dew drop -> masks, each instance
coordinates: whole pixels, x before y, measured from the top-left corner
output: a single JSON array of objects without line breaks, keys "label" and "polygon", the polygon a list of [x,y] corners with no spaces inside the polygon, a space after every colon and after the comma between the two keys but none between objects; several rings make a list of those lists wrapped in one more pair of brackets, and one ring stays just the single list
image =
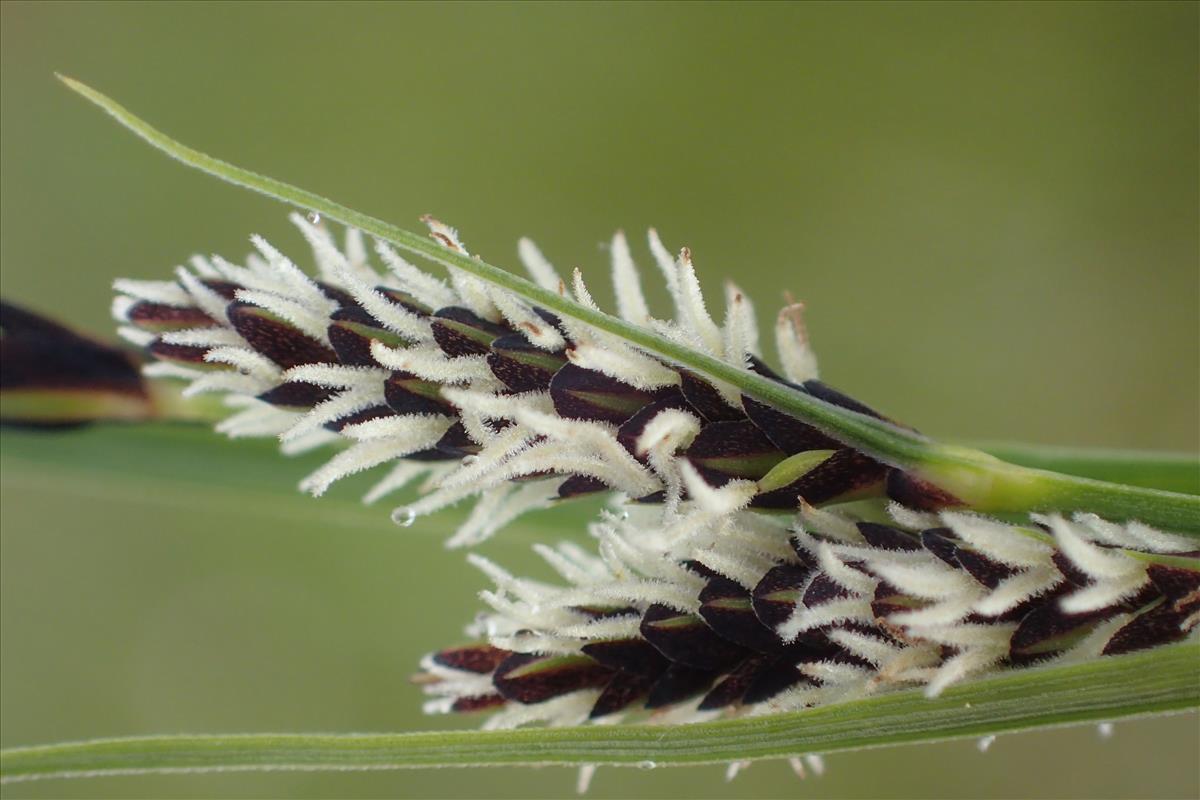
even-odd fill
[{"label": "dew drop", "polygon": [[395,509],[392,513],[391,518],[394,523],[402,527],[410,527],[415,521],[417,514],[409,507],[403,506]]},{"label": "dew drop", "polygon": [[308,222],[314,225],[320,224],[321,220],[321,215],[315,211],[311,211],[306,214],[306,218]]},{"label": "dew drop", "polygon": [[636,766],[640,769],[650,770],[656,768],[657,766],[656,762],[649,760],[645,760],[643,761],[637,762]]}]

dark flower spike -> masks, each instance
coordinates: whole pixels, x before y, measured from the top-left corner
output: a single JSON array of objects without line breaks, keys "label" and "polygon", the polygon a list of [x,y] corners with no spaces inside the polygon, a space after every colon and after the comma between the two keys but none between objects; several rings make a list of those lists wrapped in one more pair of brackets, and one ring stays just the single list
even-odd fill
[{"label": "dark flower spike", "polygon": [[[0,419],[4,424],[34,427],[67,427],[98,420],[141,420],[153,417],[164,398],[155,398],[140,375],[139,366],[129,354],[84,336],[32,312],[7,302],[0,302]],[[195,316],[184,313],[175,318],[194,322]],[[149,324],[152,315],[143,312],[141,316]]]},{"label": "dark flower spike", "polygon": [[[235,411],[217,427],[231,436],[279,436],[287,453],[338,443],[344,448],[300,485],[316,495],[344,476],[385,464],[392,469],[366,497],[371,502],[424,476],[429,493],[393,517],[403,523],[468,498],[477,498],[476,510],[451,542],[461,545],[483,540],[519,514],[564,498],[605,491],[660,505],[667,520],[695,499],[685,486],[685,474],[716,488],[732,483],[748,488],[750,507],[791,510],[801,499],[817,505],[883,493],[886,468],[789,417],[741,396],[735,389],[669,366],[608,334],[533,306],[513,294],[452,268],[448,283],[429,276],[377,241],[385,272],[371,266],[362,235],[351,229],[340,246],[322,225],[292,215],[313,250],[317,271],[312,278],[261,238],[252,238],[256,251],[240,266],[220,258],[195,258],[170,281],[117,281],[114,310],[124,336],[153,357],[147,375],[187,380],[185,394],[220,393]],[[688,250],[673,259],[652,232],[649,246],[673,299],[674,319],[652,319],[628,245],[621,233],[613,239],[613,275],[618,309],[625,320],[692,343],[706,353],[862,413],[875,413],[820,383],[797,305],[785,307],[775,326],[782,376],[777,378],[760,359],[753,308],[737,287],[727,287],[725,324],[716,324],[706,308]],[[531,275],[543,288],[566,293],[566,284],[533,244],[523,240],[518,250]],[[427,218],[432,237],[453,252],[467,253],[454,230]],[[576,302],[596,307],[578,273],[570,283]]]},{"label": "dark flower spike", "polygon": [[[487,723],[492,728],[534,723],[577,724],[590,720],[697,721],[725,714],[757,714],[837,702],[916,684],[935,696],[950,684],[997,669],[1016,669],[1047,660],[1074,661],[1158,646],[1192,635],[1200,623],[1200,564],[1189,540],[1132,523],[1121,527],[1088,515],[1037,518],[1027,527],[964,513],[924,514],[893,506],[894,524],[881,525],[807,507],[792,532],[799,549],[780,546],[790,523],[735,510],[704,523],[692,515],[692,534],[680,537],[647,509],[634,509],[630,516],[607,515],[590,530],[599,543],[599,557],[571,545],[537,550],[568,584],[563,588],[515,577],[478,555],[470,557],[497,585],[481,595],[491,609],[469,629],[487,653],[516,653],[500,663],[457,647],[425,658],[421,682],[432,697],[428,711],[453,711],[465,699],[503,694],[508,700]],[[620,607],[616,615],[594,615],[581,609]],[[967,569],[972,559],[993,565],[990,570]],[[490,687],[480,665],[493,664]]]}]

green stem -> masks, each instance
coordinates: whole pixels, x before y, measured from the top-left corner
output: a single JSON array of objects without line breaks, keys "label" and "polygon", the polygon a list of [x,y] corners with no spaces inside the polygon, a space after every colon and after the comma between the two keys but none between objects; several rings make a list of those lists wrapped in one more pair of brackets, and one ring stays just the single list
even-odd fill
[{"label": "green stem", "polygon": [[974,446],[996,457],[1022,466],[1065,473],[1097,480],[1108,481],[1189,494],[1200,494],[1200,458],[1193,454],[1170,452],[1028,444],[1012,442],[975,442]]},{"label": "green stem", "polygon": [[[1085,498],[1104,507],[1100,512],[1120,518],[1137,516],[1146,522],[1200,535],[1200,507],[1195,498],[1095,482],[1016,467],[974,450],[942,447],[921,435],[879,419],[831,405],[811,395],[670,340],[651,330],[584,306],[486,262],[459,254],[424,236],[407,231],[316,194],[220,160],[175,141],[105,95],[71,78],[58,76],[70,88],[96,104],[145,141],[186,164],[230,182],[334,219],[444,266],[456,268],[512,292],[537,305],[619,337],[667,361],[738,387],[742,392],[806,422],[847,445],[897,468],[912,470],[976,507],[1011,512],[1098,509],[1077,502]],[[955,486],[941,483],[942,473],[963,478],[975,493],[968,498],[955,491]],[[981,489],[995,483],[998,494],[978,496]]]},{"label": "green stem", "polygon": [[397,769],[414,767],[575,764],[670,766],[771,758],[989,735],[1068,724],[1182,711],[1200,707],[1200,644],[1187,643],[1069,666],[1024,669],[960,685],[931,700],[914,690],[791,713],[678,726],[589,726],[572,728],[335,735],[286,734],[166,736],[100,740],[11,749],[0,752],[0,778],[6,782],[40,779],[180,771]]},{"label": "green stem", "polygon": [[1012,464],[977,450],[953,445],[930,443],[927,456],[921,463],[910,467],[910,473],[952,494],[973,510],[994,513],[1006,513],[1016,511],[1086,511],[1115,520],[1140,520],[1169,530],[1200,535],[1200,496],[1114,483]]}]

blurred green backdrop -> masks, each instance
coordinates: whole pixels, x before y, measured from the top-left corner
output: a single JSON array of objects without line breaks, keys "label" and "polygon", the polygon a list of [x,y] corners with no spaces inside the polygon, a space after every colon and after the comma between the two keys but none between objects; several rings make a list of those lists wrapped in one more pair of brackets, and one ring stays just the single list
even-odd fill
[{"label": "blurred green backdrop", "polygon": [[[514,265],[516,237],[531,234],[561,267],[581,266],[603,299],[604,243],[614,230],[657,226],[670,246],[690,245],[709,291],[733,275],[769,318],[785,287],[804,299],[827,380],[936,436],[1196,450],[1200,433],[1197,3],[935,4],[84,4],[3,2],[0,38],[0,293],[104,334],[113,276],[158,277],[195,251],[241,256],[253,231],[302,253],[279,205],[185,170],[142,145],[54,82],[54,70],[88,81],[187,143],[405,225],[429,211],[460,227],[468,244],[497,264]],[[418,692],[404,680],[422,652],[456,638],[483,582],[440,545],[439,522],[399,534],[381,510],[357,511],[351,489],[326,503],[274,496],[305,470],[251,448],[239,470],[218,469],[220,456],[157,465],[135,432],[116,430],[69,440],[5,436],[3,480],[0,735],[5,746],[84,737],[178,731],[399,730],[459,723],[420,717]],[[828,776],[799,786],[781,764],[759,765],[727,787],[716,768],[657,773],[600,771],[595,796],[1197,796],[1195,716],[1120,725],[1109,743],[1087,729],[1004,738],[984,757],[964,743],[831,757]],[[572,790],[566,770],[333,775],[191,776],[5,786],[7,796],[556,796]],[[490,549],[519,565],[533,529],[509,531]]]}]

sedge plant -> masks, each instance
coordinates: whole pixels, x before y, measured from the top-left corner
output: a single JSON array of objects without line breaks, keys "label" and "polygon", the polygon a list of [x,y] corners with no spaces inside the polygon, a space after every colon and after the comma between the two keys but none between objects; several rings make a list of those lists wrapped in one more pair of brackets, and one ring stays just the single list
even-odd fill
[{"label": "sedge plant", "polygon": [[[598,765],[728,763],[732,772],[751,760],[789,757],[798,771],[820,768],[820,753],[1188,710],[1200,706],[1200,498],[1194,493],[1195,460],[998,448],[996,453],[936,441],[823,384],[798,303],[787,304],[773,320],[775,364],[763,357],[754,307],[742,291],[728,283],[720,323],[702,294],[690,250],[671,251],[651,230],[644,249],[672,298],[672,315],[656,319],[642,292],[634,244],[618,232],[611,247],[616,316],[598,308],[581,273],[564,274],[528,239],[519,244],[528,280],[474,257],[455,230],[431,217],[424,237],[178,144],[96,90],[64,77],[65,83],[154,146],[190,166],[293,205],[293,221],[312,250],[311,271],[260,237],[245,261],[198,257],[162,281],[116,281],[113,311],[134,358],[17,308],[4,308],[5,421],[54,426],[98,419],[207,418],[228,435],[278,437],[285,452],[328,451],[330,457],[300,485],[316,496],[347,475],[377,470],[368,503],[415,485],[418,498],[390,512],[401,527],[460,502],[473,505],[447,543],[469,549],[530,512],[585,497],[604,497],[606,510],[580,535],[534,545],[558,578],[554,584],[522,577],[475,553],[467,556],[491,584],[460,644],[433,643],[416,676],[430,713],[482,713],[485,730],[435,734],[163,736],[17,748],[3,752],[3,780],[178,770],[326,769],[525,764]],[[446,280],[407,259],[413,257],[446,270]]]}]

